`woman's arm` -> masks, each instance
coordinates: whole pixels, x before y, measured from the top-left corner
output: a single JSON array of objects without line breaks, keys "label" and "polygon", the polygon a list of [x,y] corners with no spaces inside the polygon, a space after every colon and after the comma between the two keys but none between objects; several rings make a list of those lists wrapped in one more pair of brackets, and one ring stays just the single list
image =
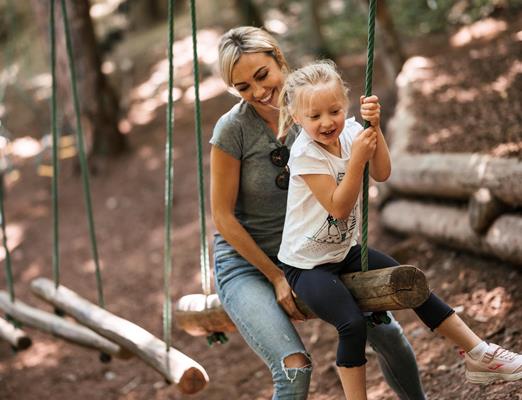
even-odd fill
[{"label": "woman's arm", "polygon": [[234,212],[239,187],[241,162],[219,148],[212,146],[211,153],[211,205],[213,221],[217,229],[226,241],[245,259],[260,270],[273,285],[279,303],[292,318],[301,320],[305,317],[298,310],[293,299],[291,289],[286,280],[283,273],[261,249],[235,217]]}]

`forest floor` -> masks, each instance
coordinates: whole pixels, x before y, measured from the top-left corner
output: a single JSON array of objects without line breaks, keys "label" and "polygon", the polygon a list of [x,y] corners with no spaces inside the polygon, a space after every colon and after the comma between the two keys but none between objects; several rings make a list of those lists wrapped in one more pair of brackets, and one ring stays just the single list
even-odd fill
[{"label": "forest floor", "polygon": [[[163,222],[165,105],[151,95],[140,104],[150,112],[150,118],[131,124],[132,106],[124,126],[129,126],[130,153],[101,165],[91,182],[106,302],[110,311],[136,323],[161,337],[162,327]],[[510,17],[496,34],[476,34],[472,41],[458,48],[451,47],[449,37],[433,37],[432,46],[413,45],[411,54],[427,57],[437,66],[438,86],[419,98],[417,111],[423,128],[410,150],[479,151],[501,155],[520,155],[522,102],[520,44],[522,40],[521,13]],[[451,305],[483,338],[522,352],[522,271],[519,267],[442,247],[421,238],[400,237],[385,231],[379,225],[378,211],[372,210],[370,218],[370,244],[395,256],[400,262],[419,266],[425,272],[434,291]],[[179,399],[188,398],[164,383],[162,377],[137,359],[102,364],[98,360],[98,354],[27,328],[33,340],[33,347],[15,355],[7,344],[0,342],[0,398],[4,400]],[[52,310],[29,293],[29,281],[38,276],[51,276],[52,227],[50,201],[50,179],[37,174],[36,158],[20,158],[16,160],[17,176],[8,180],[5,210],[9,232],[20,239],[12,253],[17,296],[32,305]],[[196,153],[193,130],[193,104],[188,96],[176,101],[174,207],[172,296],[175,300],[188,293],[200,293],[199,254],[196,178]],[[237,334],[230,334],[228,344],[208,347],[204,338],[193,338],[176,328],[174,323],[173,345],[203,365],[210,376],[210,383],[204,391],[189,398],[196,400],[242,400],[269,399],[272,391],[268,370]],[[422,381],[428,397],[434,400],[469,399],[522,400],[522,382],[481,386],[465,383],[463,362],[456,348],[424,327],[409,310],[395,313],[416,353]],[[96,299],[95,280],[89,247],[80,179],[74,172],[73,161],[65,160],[63,167],[60,202],[62,283],[95,303]],[[321,321],[313,320],[298,325],[298,329],[313,358],[313,372],[310,400],[340,399],[343,395],[334,368],[336,341],[335,330]],[[236,101],[230,95],[223,93],[203,101],[204,162],[208,194],[209,139],[215,120]],[[369,400],[397,399],[384,381],[374,354],[370,352],[368,368]],[[363,81],[364,55],[341,59],[341,65],[352,88],[351,95],[356,99]],[[163,65],[164,52],[159,51],[154,58],[136,67],[134,79],[143,90],[134,92],[147,97],[143,84],[148,80],[154,65]],[[18,120],[24,131],[42,131],[41,127],[24,116],[23,105],[6,102],[14,126]],[[376,92],[383,100],[383,107],[393,109],[393,95],[376,79]],[[481,126],[480,146],[475,147],[475,122]],[[208,232],[214,232],[211,219],[207,218]],[[137,106],[140,100],[131,97],[130,103]],[[166,87],[163,83],[154,93],[160,93]],[[466,97],[456,102],[454,94]],[[40,111],[45,112],[47,105],[42,102]],[[438,96],[435,101],[429,96],[435,92]],[[2,274],[0,287],[6,287]]]}]

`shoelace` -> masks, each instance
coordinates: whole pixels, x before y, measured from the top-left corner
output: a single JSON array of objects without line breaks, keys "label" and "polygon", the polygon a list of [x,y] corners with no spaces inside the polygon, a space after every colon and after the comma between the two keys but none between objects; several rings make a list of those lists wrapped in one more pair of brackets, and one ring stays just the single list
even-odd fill
[{"label": "shoelace", "polygon": [[510,351],[506,349],[499,347],[498,347],[494,353],[494,358],[498,358],[503,360],[510,361],[514,360],[518,355],[519,354]]}]

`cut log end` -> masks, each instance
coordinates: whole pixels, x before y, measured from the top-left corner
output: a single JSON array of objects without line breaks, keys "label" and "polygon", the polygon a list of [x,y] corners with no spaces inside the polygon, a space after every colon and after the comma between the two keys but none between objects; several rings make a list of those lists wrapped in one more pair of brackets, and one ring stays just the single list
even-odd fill
[{"label": "cut log end", "polygon": [[25,350],[32,346],[32,342],[31,338],[27,336],[22,336],[24,337],[20,337],[17,343],[16,348],[19,351]]},{"label": "cut log end", "polygon": [[[401,272],[397,271],[396,293],[395,293],[394,298],[399,306],[403,308],[416,308],[426,301],[430,292],[426,277],[422,271],[415,267],[411,267],[409,270]],[[400,277],[399,274],[403,274]]]},{"label": "cut log end", "polygon": [[200,391],[206,386],[208,382],[208,378],[199,368],[191,367],[186,370],[183,374],[177,386],[182,393],[187,394],[194,394]]}]

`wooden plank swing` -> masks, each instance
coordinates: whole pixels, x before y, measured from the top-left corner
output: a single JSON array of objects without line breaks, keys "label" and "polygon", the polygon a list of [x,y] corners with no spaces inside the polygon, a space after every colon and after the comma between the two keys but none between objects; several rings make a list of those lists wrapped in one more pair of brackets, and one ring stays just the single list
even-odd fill
[{"label": "wooden plank swing", "polygon": [[[350,291],[363,311],[378,312],[410,308],[414,308],[422,304],[429,297],[429,289],[426,278],[421,270],[411,265],[404,265],[376,270],[368,271],[367,248],[367,233],[369,172],[367,164],[365,171],[363,185],[362,271],[341,276],[343,282]],[[195,294],[182,297],[175,305],[174,315],[177,325],[189,334],[196,336],[208,335],[218,332],[230,332],[235,330],[235,326],[224,310],[217,295],[210,293],[208,260],[203,260],[202,269],[203,290],[205,294]],[[366,74],[365,97],[371,96],[373,61],[374,30],[376,5],[375,0],[371,0],[369,9],[368,26],[368,58]],[[200,160],[198,166],[200,189],[199,197],[200,201],[200,221],[204,221],[204,196],[202,192],[202,165]],[[313,313],[296,297],[296,305],[307,318],[314,318]],[[205,224],[200,223],[202,253],[206,254],[206,244]],[[197,68],[197,56],[194,62],[196,100],[198,91]],[[198,141],[198,155],[200,151],[200,141]],[[365,130],[370,124],[365,121]],[[202,134],[197,132],[198,140]],[[193,40],[195,50],[195,39]]]}]

